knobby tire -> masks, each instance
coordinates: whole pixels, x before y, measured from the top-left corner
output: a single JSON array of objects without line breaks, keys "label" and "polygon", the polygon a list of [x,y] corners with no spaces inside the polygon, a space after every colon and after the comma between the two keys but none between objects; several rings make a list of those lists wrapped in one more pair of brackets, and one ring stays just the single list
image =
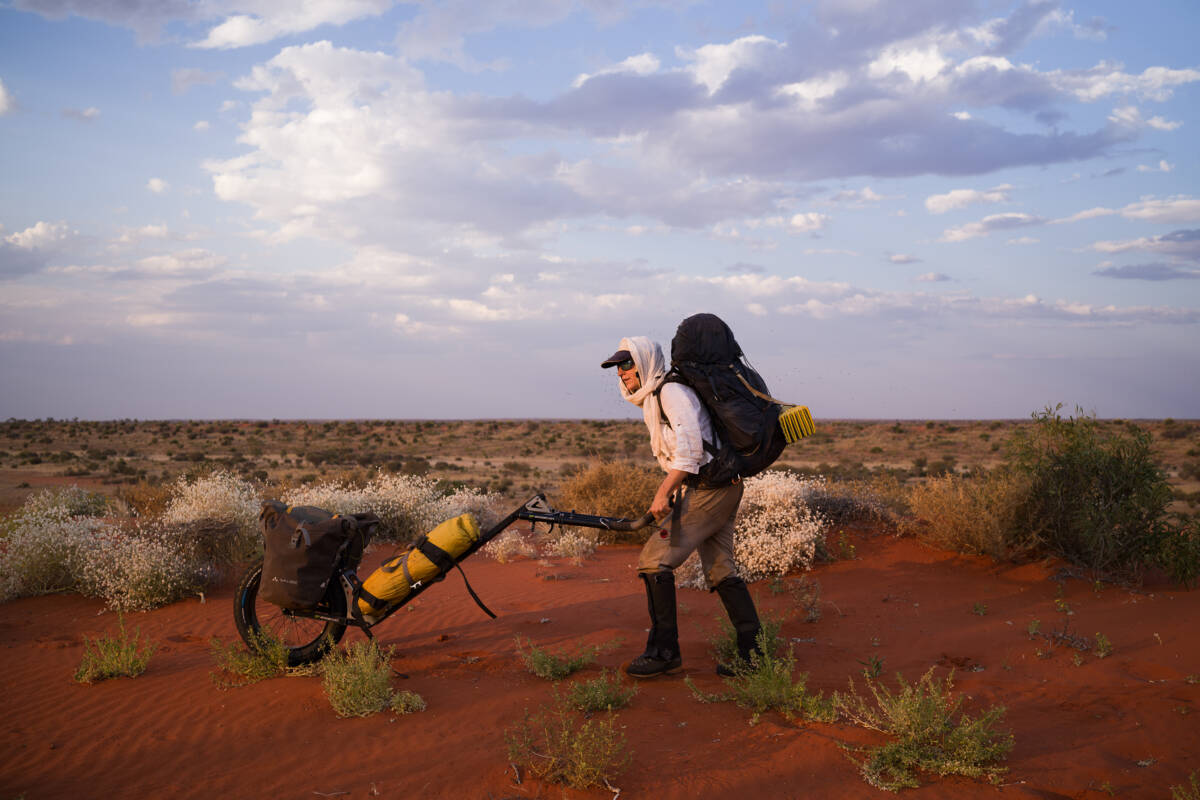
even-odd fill
[{"label": "knobby tire", "polygon": [[[264,635],[281,641],[288,650],[288,667],[295,667],[319,661],[344,635],[346,628],[345,624],[290,613],[260,598],[258,593],[263,564],[261,560],[249,568],[240,581],[235,594],[235,624],[239,634],[251,649],[257,649],[258,643]],[[332,581],[321,608],[327,607],[331,615],[344,615],[346,611],[345,595],[339,581]]]}]

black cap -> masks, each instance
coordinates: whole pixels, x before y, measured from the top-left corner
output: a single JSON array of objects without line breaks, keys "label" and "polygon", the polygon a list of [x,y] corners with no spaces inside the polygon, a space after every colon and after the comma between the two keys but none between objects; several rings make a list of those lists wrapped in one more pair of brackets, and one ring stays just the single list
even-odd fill
[{"label": "black cap", "polygon": [[626,350],[619,350],[602,362],[601,367],[606,369],[617,365],[625,361],[631,360],[632,356],[630,352]]}]

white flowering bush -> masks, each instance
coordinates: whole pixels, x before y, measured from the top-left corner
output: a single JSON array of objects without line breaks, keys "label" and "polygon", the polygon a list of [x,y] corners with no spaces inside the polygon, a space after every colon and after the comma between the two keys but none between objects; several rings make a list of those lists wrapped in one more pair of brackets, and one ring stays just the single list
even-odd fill
[{"label": "white flowering bush", "polygon": [[[736,522],[734,553],[741,577],[748,582],[807,568],[811,565],[819,541],[828,523],[822,515],[809,508],[807,498],[821,485],[819,481],[802,478],[792,473],[777,471],[769,471],[745,480],[743,497]],[[708,588],[696,553],[675,571],[679,586],[703,589]]]},{"label": "white flowering bush", "polygon": [[371,511],[378,515],[382,522],[379,538],[397,541],[411,541],[443,521],[467,512],[474,514],[481,527],[486,530],[500,518],[496,508],[501,497],[474,489],[461,489],[442,495],[433,480],[421,476],[379,473],[363,487],[355,487],[337,482],[314,484],[296,488],[280,499],[290,505],[313,505],[341,514],[350,514]]},{"label": "white flowering bush", "polygon": [[548,542],[546,549],[547,554],[554,557],[569,559],[572,563],[579,565],[594,553],[597,548],[597,538],[595,534],[581,532],[574,530],[568,530],[563,532],[557,537]]},{"label": "white flowering bush", "polygon": [[515,529],[510,529],[492,539],[481,549],[484,554],[500,563],[507,563],[518,557],[534,558],[538,556],[538,550],[535,544],[529,540],[526,535]]},{"label": "white flowering bush", "polygon": [[150,524],[126,528],[111,527],[96,532],[81,564],[77,588],[82,594],[103,598],[111,608],[121,611],[146,610],[174,602],[198,591],[205,583],[211,572],[211,566],[198,558],[196,548],[181,540],[181,528],[169,529]]},{"label": "white flowering bush", "polygon": [[204,520],[214,520],[237,525],[242,531],[257,531],[257,517],[261,502],[258,493],[250,483],[229,472],[216,471],[208,475],[196,478],[190,482],[181,478],[172,487],[170,500],[162,516],[162,522],[183,525]]},{"label": "white flowering bush", "polygon": [[34,495],[21,510],[8,521],[6,538],[0,545],[0,596],[5,601],[16,597],[45,594],[73,589],[80,567],[96,533],[110,527],[109,523],[95,517],[71,514],[67,504],[53,506],[43,495]]},{"label": "white flowering bush", "polygon": [[8,523],[8,535],[0,549],[0,594],[4,599],[66,591],[103,598],[114,610],[143,610],[177,600],[194,590],[204,579],[207,568],[196,559],[192,537],[171,536],[162,529],[145,526],[130,526],[74,512],[80,510],[77,494],[63,493],[58,504],[42,495],[34,495]]}]

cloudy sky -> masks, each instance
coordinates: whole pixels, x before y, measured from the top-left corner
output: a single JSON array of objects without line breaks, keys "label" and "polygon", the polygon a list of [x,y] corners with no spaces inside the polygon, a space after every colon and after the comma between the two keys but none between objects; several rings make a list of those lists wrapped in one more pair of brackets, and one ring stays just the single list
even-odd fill
[{"label": "cloudy sky", "polygon": [[1040,0],[827,0],[722,3],[675,0],[419,0],[0,0],[0,418],[630,417],[612,374],[597,368],[623,335],[648,334],[667,345],[680,318],[704,310],[724,316],[776,395],[828,418],[1013,418],[1058,402],[1109,417],[1200,417],[1200,12],[1195,0],[1141,3]]}]

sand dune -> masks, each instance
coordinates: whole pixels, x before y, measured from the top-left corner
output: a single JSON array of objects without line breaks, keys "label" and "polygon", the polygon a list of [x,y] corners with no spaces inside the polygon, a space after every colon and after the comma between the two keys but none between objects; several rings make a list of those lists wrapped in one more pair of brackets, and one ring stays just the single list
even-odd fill
[{"label": "sand dune", "polygon": [[[619,665],[640,650],[646,625],[644,595],[633,577],[634,547],[606,547],[581,567],[524,560],[502,565],[478,555],[464,564],[477,591],[500,618],[488,620],[453,575],[375,630],[382,644],[396,646],[396,688],[414,689],[428,701],[428,711],[398,718],[387,712],[363,719],[337,719],[314,676],[280,678],[225,691],[212,684],[209,638],[233,639],[232,583],[206,596],[126,619],[161,646],[143,676],[82,686],[71,681],[82,654],[80,637],[113,631],[117,620],[96,601],[70,595],[23,599],[0,606],[0,662],[5,720],[0,726],[0,796],[35,798],[279,798],[420,796],[425,798],[612,797],[606,790],[572,791],[525,778],[518,786],[505,754],[504,729],[550,698],[551,685],[527,673],[514,650],[514,636],[526,637],[542,648],[621,642],[580,675]],[[822,619],[806,624],[787,593],[773,595],[762,582],[753,588],[765,613],[789,615],[782,632],[794,641],[798,669],[809,673],[809,690],[841,691],[872,656],[883,660],[883,674],[916,679],[933,665],[942,676],[953,667],[969,713],[1002,703],[1016,741],[1002,788],[963,779],[931,779],[912,794],[922,797],[990,796],[1162,798],[1200,764],[1200,686],[1187,679],[1200,673],[1200,593],[1152,581],[1137,591],[1064,577],[1056,561],[1014,566],[932,550],[913,541],[862,529],[852,532],[858,559],[818,566],[810,574],[822,587]],[[770,797],[875,797],[839,744],[880,742],[879,736],[847,724],[792,723],[773,713],[751,727],[748,712],[729,703],[699,704],[678,675],[644,682],[629,708],[619,713],[633,760],[614,783],[623,798]],[[686,673],[706,692],[722,689],[707,648],[720,606],[714,595],[681,589],[681,639]],[[1114,652],[1104,660],[1075,650],[1027,635],[1034,618],[1045,632],[1057,629],[1111,639]],[[364,573],[390,552],[386,547],[368,556]]]}]

